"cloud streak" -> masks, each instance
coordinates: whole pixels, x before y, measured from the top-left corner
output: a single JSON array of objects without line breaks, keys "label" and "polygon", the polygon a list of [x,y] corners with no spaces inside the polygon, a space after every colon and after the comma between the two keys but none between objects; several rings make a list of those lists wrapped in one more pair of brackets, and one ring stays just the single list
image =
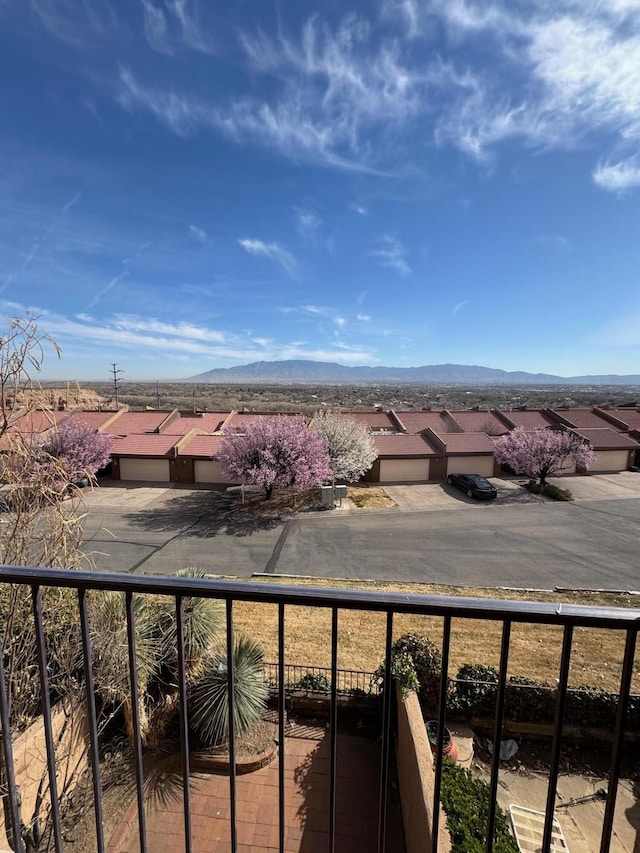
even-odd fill
[{"label": "cloud streak", "polygon": [[380,265],[393,270],[403,277],[409,277],[412,273],[412,269],[406,259],[406,251],[400,240],[390,234],[385,234],[380,238],[378,247],[370,252],[371,256],[377,259]]},{"label": "cloud streak", "polygon": [[258,239],[252,238],[244,238],[238,240],[239,245],[249,254],[260,257],[265,257],[276,262],[287,272],[291,275],[295,270],[297,265],[294,256],[287,250],[275,242],[268,243]]}]

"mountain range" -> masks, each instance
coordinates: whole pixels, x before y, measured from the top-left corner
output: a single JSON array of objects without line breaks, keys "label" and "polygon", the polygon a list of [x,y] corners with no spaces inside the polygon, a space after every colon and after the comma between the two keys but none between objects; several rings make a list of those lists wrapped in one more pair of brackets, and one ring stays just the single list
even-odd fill
[{"label": "mountain range", "polygon": [[306,360],[283,360],[279,361],[263,361],[227,368],[215,368],[184,380],[189,382],[216,383],[254,383],[266,384],[289,383],[373,384],[396,383],[409,384],[520,385],[640,385],[640,374],[624,375],[610,374],[563,377],[558,375],[520,371],[510,371],[474,365],[443,364],[412,367],[356,366],[350,367],[335,363]]}]

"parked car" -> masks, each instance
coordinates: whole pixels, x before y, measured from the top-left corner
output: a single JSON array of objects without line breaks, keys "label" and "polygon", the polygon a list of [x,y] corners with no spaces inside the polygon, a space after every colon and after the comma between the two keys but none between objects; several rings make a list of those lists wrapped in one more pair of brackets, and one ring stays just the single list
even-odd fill
[{"label": "parked car", "polygon": [[480,475],[476,474],[452,474],[447,477],[447,482],[451,485],[455,486],[465,492],[468,497],[474,497],[480,499],[493,499],[497,497],[497,490],[487,479]]}]

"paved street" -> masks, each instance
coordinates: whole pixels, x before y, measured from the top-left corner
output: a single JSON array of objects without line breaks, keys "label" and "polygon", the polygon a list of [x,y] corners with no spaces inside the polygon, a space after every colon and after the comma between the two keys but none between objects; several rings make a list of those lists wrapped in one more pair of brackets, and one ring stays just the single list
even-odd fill
[{"label": "paved street", "polygon": [[471,507],[423,511],[339,511],[301,516],[284,524],[261,520],[249,528],[222,509],[220,492],[167,489],[153,493],[139,505],[110,506],[104,493],[88,499],[87,550],[93,551],[98,569],[170,573],[192,565],[214,574],[244,576],[257,572],[339,578],[415,581],[462,585],[550,588],[558,586],[639,590],[640,586],[640,559],[638,555],[638,520],[640,516],[640,498],[592,500],[570,504],[544,502],[475,504]]}]

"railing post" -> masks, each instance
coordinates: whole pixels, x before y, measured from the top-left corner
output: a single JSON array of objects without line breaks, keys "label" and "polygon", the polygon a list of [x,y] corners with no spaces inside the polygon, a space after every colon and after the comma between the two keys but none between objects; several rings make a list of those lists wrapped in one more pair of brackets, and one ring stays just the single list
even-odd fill
[{"label": "railing post", "polygon": [[16,853],[24,853],[25,849],[22,834],[22,824],[20,812],[20,798],[16,783],[13,757],[9,702],[4,665],[5,646],[4,639],[0,651],[0,720],[2,731],[2,743],[4,764],[3,768],[8,790],[8,807],[4,808],[6,834],[10,841],[13,836],[13,847]]},{"label": "railing post", "polygon": [[235,740],[235,690],[234,665],[235,649],[233,625],[233,599],[227,599],[226,604],[227,665],[228,715],[229,762],[230,766],[229,780],[230,794],[230,836],[232,853],[237,853],[237,813],[236,790],[236,763]]},{"label": "railing post", "polygon": [[56,853],[61,853],[62,849],[61,818],[60,814],[56,772],[56,759],[52,725],[52,719],[50,694],[43,620],[42,599],[40,587],[34,584],[31,589],[35,628],[38,663],[40,678],[41,704],[45,737],[47,764],[54,841]]},{"label": "railing post", "polygon": [[563,725],[566,703],[567,688],[573,633],[573,625],[566,625],[564,629],[562,652],[557,698],[551,761],[550,767],[542,848],[542,853],[549,853],[551,846],[560,757]]},{"label": "railing post", "polygon": [[332,611],[331,646],[331,701],[330,724],[330,795],[329,818],[329,853],[334,853],[335,847],[336,796],[336,783],[337,775],[336,770],[337,748],[337,656],[338,634],[338,610],[335,606]]},{"label": "railing post", "polygon": [[144,799],[144,779],[139,707],[139,690],[137,672],[137,649],[135,627],[135,617],[133,603],[133,596],[132,592],[126,592],[126,609],[130,683],[132,709],[133,745],[135,757],[136,787],[138,810],[138,822],[141,853],[146,853],[147,848],[146,837],[146,823]]},{"label": "railing post", "polygon": [[637,636],[637,628],[627,631],[616,722],[608,785],[608,793],[603,824],[600,853],[609,853],[620,772],[620,768],[624,743],[625,727],[632,678]]},{"label": "railing post", "polygon": [[89,712],[90,754],[93,786],[97,849],[99,853],[105,853],[101,780],[97,720],[93,671],[93,658],[87,607],[86,588],[79,588],[78,592],[85,677],[86,699]]},{"label": "railing post", "polygon": [[448,669],[451,631],[451,616],[444,617],[443,633],[441,677],[439,699],[438,726],[438,733],[436,749],[433,809],[432,834],[432,853],[437,853],[439,839],[440,817],[440,799],[442,772],[445,722],[448,682]]},{"label": "railing post", "polygon": [[507,668],[509,652],[511,625],[510,621],[504,621],[503,626],[500,665],[498,690],[496,704],[490,786],[489,803],[489,813],[487,822],[486,853],[491,853],[493,846],[497,800],[497,793],[500,758],[500,745],[502,732],[506,691]]},{"label": "railing post", "polygon": [[183,789],[184,833],[186,853],[190,853],[192,848],[191,841],[190,775],[188,716],[188,708],[186,683],[184,637],[184,598],[180,595],[176,595],[175,599],[176,605],[176,633],[179,691],[180,723],[182,763]]},{"label": "railing post", "polygon": [[391,735],[391,709],[392,695],[394,688],[392,674],[393,612],[393,610],[387,611],[385,650],[385,665],[383,707],[383,723],[380,780],[378,848],[379,853],[384,853],[386,844],[386,824],[388,780],[389,754]]},{"label": "railing post", "polygon": [[284,853],[286,840],[285,783],[285,730],[286,716],[285,693],[285,605],[281,601],[278,605],[278,640],[279,718],[278,722],[279,728],[279,750],[278,754],[279,770],[279,845],[280,853]]}]

